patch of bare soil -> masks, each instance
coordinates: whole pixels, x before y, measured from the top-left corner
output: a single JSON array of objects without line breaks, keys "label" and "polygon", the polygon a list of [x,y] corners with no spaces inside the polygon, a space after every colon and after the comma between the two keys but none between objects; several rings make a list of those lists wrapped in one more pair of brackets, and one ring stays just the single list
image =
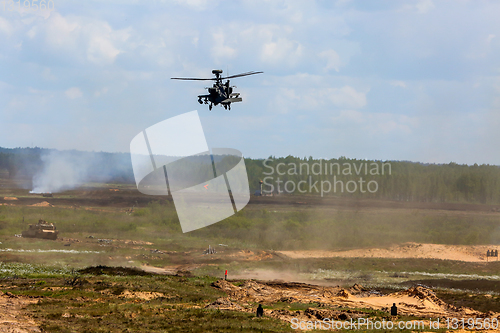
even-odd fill
[{"label": "patch of bare soil", "polygon": [[256,261],[260,261],[269,259],[273,259],[273,254],[269,252],[261,250],[255,251],[245,250],[241,250],[239,251],[228,255],[228,257],[236,258],[233,260],[241,260]]},{"label": "patch of bare soil", "polygon": [[46,201],[45,201],[38,203],[30,205],[30,206],[35,207],[53,207],[53,205]]},{"label": "patch of bare soil", "polygon": [[220,298],[206,306],[205,308],[211,309],[228,310],[237,310],[242,311],[244,308],[239,305],[238,304],[231,301],[227,297],[225,298]]},{"label": "patch of bare soil", "polygon": [[190,272],[201,265],[188,264],[190,265],[177,265],[169,266],[162,268],[147,265],[143,265],[140,267],[143,271],[155,274],[168,275],[177,276],[190,277],[194,275]]},{"label": "patch of bare soil", "polygon": [[0,292],[0,333],[24,333],[41,332],[35,321],[26,315],[23,309],[29,304],[37,302],[37,299],[22,296],[17,296],[10,293],[9,292],[5,293]]},{"label": "patch of bare soil", "polygon": [[4,197],[3,199],[7,201],[15,201],[19,199],[16,197]]},{"label": "patch of bare soil", "polygon": [[[483,318],[487,316],[491,318],[499,318],[500,313],[485,313],[464,307],[456,307],[445,302],[436,296],[432,290],[421,286],[413,287],[403,291],[384,295],[369,292],[359,285],[355,285],[349,289],[338,287],[324,287],[302,283],[274,281],[266,282],[250,280],[244,281],[241,286],[237,286],[226,280],[218,280],[211,285],[226,292],[231,300],[244,305],[251,303],[273,304],[278,302],[311,304],[311,308],[304,311],[268,310],[267,315],[288,321],[295,317],[301,320],[321,320],[325,318],[347,320],[351,318],[358,318],[364,316],[363,312],[359,312],[355,309],[370,309],[383,311],[389,313],[394,302],[398,308],[398,314],[423,318]],[[351,309],[346,311],[324,309],[325,307],[334,308],[340,307]],[[318,304],[316,310],[313,304]]]},{"label": "patch of bare soil", "polygon": [[145,241],[131,240],[116,240],[123,242],[128,245],[153,245],[153,243]]},{"label": "patch of bare soil", "polygon": [[167,298],[164,293],[156,292],[148,292],[138,291],[122,290],[118,292],[118,291],[107,289],[105,289],[100,291],[100,293],[105,295],[112,296],[114,295],[118,298],[123,298],[132,299],[134,298],[144,300],[150,300],[158,298]]},{"label": "patch of bare soil", "polygon": [[491,246],[481,245],[472,246],[460,245],[421,244],[419,243],[404,243],[406,244],[396,245],[389,248],[375,248],[359,249],[343,251],[325,251],[321,250],[303,251],[276,251],[279,253],[293,259],[312,258],[346,257],[359,258],[395,258],[428,259],[455,260],[469,262],[486,262],[486,252],[491,249]]}]

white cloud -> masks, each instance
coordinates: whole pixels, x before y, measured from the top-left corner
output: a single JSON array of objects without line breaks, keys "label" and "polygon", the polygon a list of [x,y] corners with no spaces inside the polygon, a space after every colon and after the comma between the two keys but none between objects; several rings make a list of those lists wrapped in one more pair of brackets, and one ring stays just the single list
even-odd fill
[{"label": "white cloud", "polygon": [[82,28],[74,19],[69,20],[64,17],[58,13],[54,13],[47,21],[46,30],[46,39],[49,45],[55,48],[75,48],[78,42],[78,38]]},{"label": "white cloud", "polygon": [[0,17],[0,32],[5,34],[8,36],[10,36],[14,30],[10,23],[5,19],[2,17]]},{"label": "white cloud", "polygon": [[355,89],[349,86],[345,86],[341,88],[329,88],[323,91],[322,95],[326,96],[335,106],[345,108],[361,108],[366,106],[367,102],[365,93],[356,91]]},{"label": "white cloud", "polygon": [[340,88],[301,88],[295,89],[283,87],[278,89],[270,105],[273,111],[280,113],[287,113],[291,111],[304,110],[315,110],[315,112],[319,112],[328,108],[327,112],[331,112],[331,107],[350,109],[360,109],[367,105],[366,93],[358,91],[350,86],[345,86]]},{"label": "white cloud", "polygon": [[47,67],[42,70],[42,77],[46,80],[50,80],[48,81],[54,80],[56,79],[55,75],[53,75],[50,68],[48,67]]},{"label": "white cloud", "polygon": [[408,117],[410,116],[387,113],[379,113],[363,112],[355,110],[341,110],[338,115],[331,117],[331,119],[335,125],[340,127],[352,125],[356,126],[359,133],[364,133],[370,135],[391,134],[389,133],[403,134],[407,135],[412,133],[419,125],[418,117]]},{"label": "white cloud", "polygon": [[186,6],[190,8],[198,11],[202,11],[206,9],[210,3],[211,6],[215,5],[215,1],[213,0],[212,1],[206,0],[175,0],[176,3]]},{"label": "white cloud", "polygon": [[301,103],[301,97],[296,93],[294,89],[288,88],[281,88],[278,90],[276,90],[276,93],[270,104],[271,108],[271,111],[282,114],[285,114],[291,111],[296,109]]},{"label": "white cloud", "polygon": [[325,69],[325,70],[329,70],[333,69],[337,72],[339,72],[339,69],[341,65],[341,62],[340,57],[337,52],[331,49],[332,50],[326,50],[320,53],[319,55],[321,58],[326,59],[327,63]]},{"label": "white cloud", "polygon": [[211,50],[212,54],[216,61],[220,61],[226,59],[230,59],[235,57],[237,53],[236,49],[229,46],[225,44],[225,36],[223,32],[219,31],[220,32],[213,33],[212,37],[214,42],[214,44]]},{"label": "white cloud", "polygon": [[106,87],[103,88],[95,91],[94,94],[95,97],[98,97],[107,93],[109,89]]},{"label": "white cloud", "polygon": [[420,0],[415,6],[417,10],[417,12],[422,14],[426,13],[430,10],[432,10],[435,6],[432,0]]},{"label": "white cloud", "polygon": [[92,62],[97,63],[112,63],[120,52],[117,48],[116,49],[110,40],[104,37],[95,35],[91,37],[87,51],[87,59]]},{"label": "white cloud", "polygon": [[395,81],[391,81],[390,83],[392,86],[406,88],[407,86],[405,82],[403,81],[393,80]]},{"label": "white cloud", "polygon": [[416,4],[407,4],[409,3],[404,4],[400,7],[398,11],[404,11],[415,12],[415,11],[419,14],[424,14],[435,8],[435,6],[433,2],[433,0],[418,0]]},{"label": "white cloud", "polygon": [[67,89],[65,92],[66,97],[70,99],[73,99],[82,97],[83,95],[82,91],[77,87],[74,87]]},{"label": "white cloud", "polygon": [[19,96],[13,96],[8,104],[8,108],[12,110],[16,110],[19,111],[25,109],[26,105],[27,105],[27,101]]},{"label": "white cloud", "polygon": [[[111,27],[106,21],[91,19],[75,16],[63,16],[58,13],[54,13],[47,21],[47,23],[42,25],[45,29],[46,42],[51,49],[53,53],[60,55],[61,51],[67,56],[70,55],[73,60],[87,61],[99,65],[110,64],[114,62],[118,54],[122,52],[119,45],[124,45],[130,35],[130,29],[114,30]],[[27,33],[30,37],[35,35],[37,26],[35,26]]]},{"label": "white cloud", "polygon": [[301,44],[295,41],[284,38],[280,38],[277,40],[268,42],[263,45],[260,58],[264,62],[271,64],[276,64],[284,62],[288,63],[290,65],[295,65],[299,61],[301,57],[303,52],[303,48]]},{"label": "white cloud", "polygon": [[30,39],[32,39],[36,36],[38,31],[38,27],[37,26],[33,26],[26,34]]},{"label": "white cloud", "polygon": [[332,117],[333,120],[337,122],[340,121],[345,121],[359,123],[363,122],[368,117],[364,117],[362,112],[354,110],[341,110],[339,115],[335,117]]},{"label": "white cloud", "polygon": [[249,56],[252,61],[256,60],[271,66],[280,66],[293,67],[301,63],[301,60],[304,59],[305,49],[303,45],[295,39],[294,30],[291,26],[276,24],[256,24],[249,26],[240,26],[232,24],[230,27],[232,31],[241,31],[237,40],[240,53]]}]

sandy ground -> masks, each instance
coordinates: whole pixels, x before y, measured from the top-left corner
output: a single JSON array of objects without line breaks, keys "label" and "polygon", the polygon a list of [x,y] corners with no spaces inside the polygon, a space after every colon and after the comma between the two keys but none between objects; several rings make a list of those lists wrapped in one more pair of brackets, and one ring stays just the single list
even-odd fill
[{"label": "sandy ground", "polygon": [[[352,258],[408,258],[431,259],[453,260],[469,262],[486,262],[486,252],[495,247],[489,246],[466,246],[412,243],[406,243],[401,245],[397,245],[386,249],[378,248],[359,249],[344,251],[324,251],[320,250],[312,251],[276,251],[279,253],[293,259],[310,258],[349,257]],[[488,261],[495,261],[499,258],[488,258]]]},{"label": "sandy ground", "polygon": [[0,292],[0,333],[24,333],[41,332],[34,321],[24,313],[23,308],[29,304],[37,301],[38,300],[25,297],[20,297],[7,293]]},{"label": "sandy ground", "polygon": [[[220,300],[209,305],[226,309],[249,312],[248,303],[273,304],[278,302],[287,303],[302,303],[311,304],[311,308],[303,311],[276,310],[266,309],[265,315],[293,323],[292,320],[307,321],[320,321],[326,318],[339,321],[356,321],[360,318],[366,318],[366,313],[355,309],[371,309],[389,312],[392,305],[396,304],[399,315],[416,316],[422,318],[440,318],[440,322],[444,323],[447,318],[494,318],[499,319],[500,313],[484,313],[468,308],[462,307],[458,308],[439,299],[432,290],[419,286],[410,288],[406,290],[382,296],[369,292],[359,285],[355,285],[348,289],[337,287],[324,287],[310,284],[273,281],[268,282],[248,280],[237,286],[226,280],[214,281],[213,286],[226,292],[229,296],[226,301]],[[392,321],[397,322],[400,317],[391,317]],[[498,332],[493,329],[488,332]],[[340,310],[348,308],[353,310]],[[328,306],[331,310],[324,308]]]},{"label": "sandy ground", "polygon": [[230,298],[244,303],[253,302],[268,304],[273,304],[278,302],[299,303],[317,303],[330,306],[355,309],[365,308],[386,311],[395,303],[397,305],[399,314],[423,317],[442,317],[485,316],[481,312],[466,308],[457,308],[444,302],[436,296],[432,290],[420,286],[411,288],[407,290],[382,296],[368,292],[360,286],[356,285],[349,289],[338,287],[324,287],[310,284],[275,281],[267,282],[248,280],[238,287],[225,280],[219,280],[213,285],[227,292]]}]

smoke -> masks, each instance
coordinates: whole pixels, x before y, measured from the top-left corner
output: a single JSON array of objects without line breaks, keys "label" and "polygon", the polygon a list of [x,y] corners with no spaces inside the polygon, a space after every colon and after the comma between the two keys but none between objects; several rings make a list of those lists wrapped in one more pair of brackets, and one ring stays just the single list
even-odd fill
[{"label": "smoke", "polygon": [[43,165],[41,170],[33,176],[33,190],[29,193],[51,193],[58,192],[74,188],[84,183],[88,176],[87,170],[89,161],[79,158],[75,155],[71,156],[57,151],[52,151],[47,154],[45,154],[40,157]]},{"label": "smoke", "polygon": [[41,154],[40,159],[42,165],[34,175],[32,179],[33,189],[29,193],[54,193],[76,188],[88,182],[106,182],[112,180],[120,182],[128,182],[133,179],[133,174],[131,168],[130,157],[126,154],[95,153],[71,151],[50,151]]}]

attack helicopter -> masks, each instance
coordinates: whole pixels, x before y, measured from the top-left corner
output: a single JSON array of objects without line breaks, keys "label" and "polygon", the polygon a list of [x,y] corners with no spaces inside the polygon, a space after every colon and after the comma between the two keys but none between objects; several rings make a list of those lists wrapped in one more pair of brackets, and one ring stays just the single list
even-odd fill
[{"label": "attack helicopter", "polygon": [[[230,86],[230,79],[240,77],[262,73],[264,72],[257,72],[253,71],[225,77],[222,77],[223,70],[212,70],[212,72],[215,76],[215,78],[179,78],[175,77],[170,79],[179,80],[191,80],[202,81],[211,80],[215,81],[212,87],[206,87],[208,94],[198,96],[198,102],[201,104],[209,104],[209,110],[212,110],[213,105],[217,105],[219,104],[225,108],[231,110],[231,103],[239,102],[243,101],[239,93],[232,91],[237,86]],[[227,80],[224,84],[223,80]]]}]

